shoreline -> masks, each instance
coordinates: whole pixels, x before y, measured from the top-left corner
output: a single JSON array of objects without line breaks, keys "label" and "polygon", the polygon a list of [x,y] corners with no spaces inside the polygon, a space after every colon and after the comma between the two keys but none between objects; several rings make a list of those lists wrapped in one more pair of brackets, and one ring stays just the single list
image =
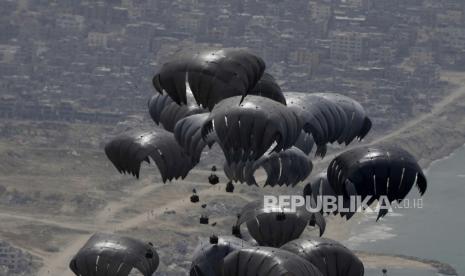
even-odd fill
[{"label": "shoreline", "polygon": [[[364,265],[367,267],[370,267],[370,259],[376,258],[377,261],[383,261],[386,263],[393,263],[399,266],[392,268],[397,268],[401,267],[406,268],[412,268],[425,267],[429,268],[442,275],[458,276],[458,273],[454,267],[446,263],[431,259],[420,258],[418,257],[399,254],[392,254],[376,253],[360,250],[354,250],[355,254],[364,261]],[[403,261],[405,261],[402,265],[398,265]],[[373,266],[377,268],[379,266]]]},{"label": "shoreline", "polygon": [[462,148],[465,148],[465,144],[462,144],[464,145],[458,147],[448,154],[440,158],[430,161],[429,161],[428,165],[424,168],[424,172],[427,174],[433,165],[440,162],[450,158],[459,150]]},{"label": "shoreline", "polygon": [[[433,259],[424,258],[394,253],[382,253],[359,249],[353,249],[353,252],[363,261],[365,268],[378,269],[386,268],[403,269],[424,269],[431,270],[440,275],[447,275],[458,276],[459,274],[455,267],[448,263]],[[340,228],[343,226],[348,226],[347,229],[340,229],[330,234],[336,235],[338,241],[345,242],[352,237],[352,231],[363,218],[361,217],[354,217],[355,221],[341,221],[340,218],[334,219],[331,217],[328,224],[330,225],[329,229]],[[465,147],[465,144],[463,144],[449,152],[445,150],[440,152],[443,156],[441,158],[431,161],[424,159],[428,165],[425,170],[426,174],[434,164],[445,160],[452,157],[455,153]],[[450,149],[449,147],[445,147],[445,149]]]},{"label": "shoreline", "polygon": [[[376,142],[384,142],[393,143],[401,145],[415,156],[426,174],[434,163],[436,163],[451,157],[457,151],[465,146],[465,116],[463,116],[463,110],[465,110],[465,73],[460,73],[459,79],[452,83],[456,85],[447,97],[437,105],[442,108],[433,108],[433,112],[420,116],[420,119],[416,118],[406,124],[386,137],[375,138],[373,142],[368,142],[368,144]],[[359,254],[366,259],[370,260],[377,259],[375,262],[391,263],[395,269],[396,264],[400,266],[405,261],[410,261],[413,269],[418,264],[422,264],[427,266],[437,273],[444,275],[459,275],[455,268],[449,264],[435,260],[425,259],[413,256],[407,256],[399,254],[386,254],[354,250]],[[341,241],[349,239],[351,230],[337,233]],[[340,222],[333,221],[336,228],[343,226]],[[367,261],[368,265],[373,264],[373,262]],[[347,222],[344,222],[344,226],[347,226]],[[446,138],[448,142],[443,142]]]}]

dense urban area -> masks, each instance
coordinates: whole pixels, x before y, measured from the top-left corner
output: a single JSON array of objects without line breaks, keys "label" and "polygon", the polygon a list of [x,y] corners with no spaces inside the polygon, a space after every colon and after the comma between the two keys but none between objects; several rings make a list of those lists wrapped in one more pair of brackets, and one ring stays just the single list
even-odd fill
[{"label": "dense urban area", "polygon": [[[444,96],[450,85],[440,76],[444,71],[465,70],[465,0],[182,0],[1,0],[0,5],[0,119],[112,125],[124,120],[130,116],[146,112],[146,103],[153,90],[151,78],[167,58],[186,48],[196,48],[208,45],[223,47],[245,47],[260,55],[266,62],[268,71],[276,77],[284,91],[313,92],[336,92],[350,96],[361,102],[375,122],[374,131],[380,133],[388,131],[397,123],[430,110],[432,105]],[[0,240],[0,273],[28,274],[31,268],[32,257]],[[0,129],[0,136],[13,135],[16,130],[6,125]],[[0,197],[5,192],[0,184]]]}]

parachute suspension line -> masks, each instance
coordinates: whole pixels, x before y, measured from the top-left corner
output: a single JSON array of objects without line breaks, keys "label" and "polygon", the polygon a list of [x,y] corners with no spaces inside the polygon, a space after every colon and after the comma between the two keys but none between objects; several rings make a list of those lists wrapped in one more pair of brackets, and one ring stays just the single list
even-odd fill
[{"label": "parachute suspension line", "polygon": [[186,91],[185,89],[186,97],[186,103],[187,101],[187,95],[193,96],[191,97],[194,98],[194,95],[192,90],[191,89],[188,76],[189,76],[189,72],[186,72],[185,79],[185,83]]},{"label": "parachute suspension line", "polygon": [[376,196],[377,192],[376,185],[377,187],[376,182],[376,174],[373,174],[373,183],[374,193]]},{"label": "parachute suspension line", "polygon": [[386,194],[389,194],[390,181],[390,177],[388,177],[387,180],[387,185]]},{"label": "parachute suspension line", "polygon": [[273,142],[266,151],[263,156],[269,156],[273,150],[274,150],[277,145],[277,141],[275,139]]},{"label": "parachute suspension line", "polygon": [[283,161],[281,157],[278,158],[279,162],[279,171],[278,182],[281,178],[281,176],[283,169]]},{"label": "parachute suspension line", "polygon": [[338,168],[336,169],[338,173],[337,174],[337,179],[340,180],[341,178],[341,174],[344,172],[340,169]]},{"label": "parachute suspension line", "polygon": [[119,273],[122,268],[124,264],[125,263],[121,263],[118,268],[117,271],[117,275]]},{"label": "parachute suspension line", "polygon": [[264,236],[260,226],[260,221],[259,221],[257,216],[253,219],[255,219],[257,224],[257,228],[259,231],[260,236],[264,237],[262,236]]},{"label": "parachute suspension line", "polygon": [[402,170],[400,183],[399,186],[399,191],[403,185],[404,174],[406,169],[405,170],[405,166]]},{"label": "parachute suspension line", "polygon": [[100,257],[100,255],[98,255],[96,259],[95,269],[96,273],[98,270],[98,265]]}]

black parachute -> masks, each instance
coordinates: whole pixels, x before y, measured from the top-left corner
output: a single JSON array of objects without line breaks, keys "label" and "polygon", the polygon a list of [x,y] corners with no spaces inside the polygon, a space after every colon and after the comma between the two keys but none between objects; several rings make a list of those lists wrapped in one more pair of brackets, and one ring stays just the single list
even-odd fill
[{"label": "black parachute", "polygon": [[303,195],[306,197],[309,196],[316,202],[318,196],[335,196],[336,194],[333,189],[329,183],[327,179],[326,172],[323,172],[318,174],[311,178],[310,182],[304,187]]},{"label": "black parachute", "polygon": [[295,143],[301,132],[301,122],[297,115],[284,105],[270,99],[252,95],[245,98],[241,104],[241,97],[232,97],[224,100],[217,104],[212,111],[209,117],[205,122],[202,129],[202,136],[207,137],[210,133],[215,132],[217,141],[222,149],[228,163],[249,160],[257,160],[275,143],[274,151],[279,151],[289,148]]},{"label": "black parachute", "polygon": [[283,250],[285,250],[300,256],[314,265],[326,276],[364,276],[364,265],[356,255],[350,250],[336,241],[324,238],[313,238],[310,240],[302,239],[298,239],[291,241],[280,247]]},{"label": "black parachute", "polygon": [[163,182],[181,177],[184,178],[193,167],[190,157],[185,154],[182,148],[178,144],[174,138],[173,134],[162,129],[158,129],[151,132],[139,132],[118,136],[108,143],[105,147],[105,152],[107,156],[120,173],[130,173],[138,178],[142,161],[150,162],[151,158],[159,169]]},{"label": "black parachute", "polygon": [[217,242],[213,243],[206,241],[200,241],[200,243],[194,251],[190,272],[190,276],[215,276],[222,275],[223,263],[224,258],[230,253],[243,248],[250,248],[252,245],[245,241],[233,236],[219,236]]},{"label": "black parachute", "polygon": [[285,93],[287,104],[299,117],[302,121],[303,125],[303,130],[313,136],[314,141],[317,145],[317,155],[322,156],[326,155],[326,144],[336,142],[348,144],[356,137],[360,139],[364,138],[371,128],[371,121],[366,115],[364,110],[359,103],[352,99],[338,94],[330,93],[316,93],[312,94],[306,93]]},{"label": "black parachute", "polygon": [[298,148],[306,154],[309,155],[312,150],[315,143],[314,139],[312,135],[307,133],[304,131],[302,131],[294,145],[294,147]]},{"label": "black parachute", "polygon": [[[331,161],[327,171],[327,175],[329,183],[336,194],[345,196],[358,195],[364,198],[371,195],[370,204],[377,200],[382,196],[387,196],[388,202],[399,201],[405,198],[415,183],[421,195],[424,194],[427,188],[427,182],[422,170],[415,159],[410,153],[398,146],[385,144],[377,145],[360,147],[349,150],[341,154]],[[381,208],[377,219],[387,214],[387,209]]]},{"label": "black parachute", "polygon": [[[201,154],[206,145],[210,147],[215,143],[216,137],[213,133],[204,139],[207,141],[202,141],[200,134],[203,123],[207,120],[209,116],[208,113],[199,114],[197,113],[202,113],[203,109],[190,106],[188,107],[181,106],[183,110],[176,114],[172,114],[171,119],[167,124],[173,122],[177,122],[174,128],[175,137],[179,143],[193,159],[197,164]],[[257,95],[262,97],[266,97],[285,104],[285,99],[283,93],[270,74],[265,73],[255,87],[250,91],[249,95]],[[305,141],[302,140],[299,145],[302,144],[302,149],[307,153],[309,144],[311,151],[312,144],[307,140],[313,137],[302,132],[302,137]],[[160,96],[164,98],[168,96]],[[159,114],[158,117],[162,117]]]},{"label": "black parachute", "polygon": [[152,81],[154,86],[158,92],[162,93],[166,92],[177,104],[187,104],[187,99],[186,92],[190,89],[197,103],[202,106],[211,110],[217,103],[226,98],[237,96],[246,96],[249,90],[253,89],[264,73],[265,67],[265,63],[261,58],[242,49],[226,48],[228,49],[198,51],[189,55],[181,55],[178,59],[164,64],[159,73],[155,75]]},{"label": "black parachute", "polygon": [[314,94],[329,100],[334,103],[335,103],[345,111],[342,117],[346,119],[345,123],[345,127],[343,133],[339,136],[338,141],[340,143],[344,143],[347,145],[352,142],[353,139],[357,138],[360,140],[364,138],[368,133],[372,126],[372,122],[367,116],[365,111],[361,104],[353,99],[346,96],[334,93],[318,93]]},{"label": "black parachute", "polygon": [[320,213],[309,213],[304,206],[297,208],[295,212],[284,212],[284,210],[270,209],[265,209],[264,202],[262,199],[248,204],[242,209],[236,223],[236,227],[240,227],[244,223],[246,223],[249,234],[256,240],[259,245],[266,246],[278,247],[294,239],[298,239],[308,225],[318,226],[320,231],[320,236],[325,232],[326,223],[323,217]]},{"label": "black parachute", "polygon": [[[318,201],[322,202],[324,197],[333,197],[336,199],[336,203],[339,204],[338,200],[343,200],[342,207],[347,210],[350,206],[350,200],[343,197],[339,197],[335,192],[329,183],[327,178],[327,174],[325,170],[325,172],[318,174],[310,179],[310,182],[304,187],[303,194],[307,201],[310,200],[311,204],[316,205]],[[345,217],[349,219],[355,214],[352,212],[340,211],[336,209],[333,213],[335,215],[339,213],[341,217]]]},{"label": "black parachute", "polygon": [[160,94],[155,94],[149,99],[148,104],[149,113],[151,117],[156,124],[162,124],[164,129],[172,132],[177,122],[183,118],[195,114],[203,113],[207,111],[194,105],[179,105],[172,100],[169,96]]},{"label": "black parachute", "polygon": [[177,141],[184,149],[189,156],[191,156],[193,163],[197,164],[199,161],[203,150],[207,144],[210,148],[215,142],[215,135],[210,135],[203,140],[201,132],[204,123],[209,117],[209,113],[203,113],[189,116],[184,118],[177,123],[174,129],[174,134]]},{"label": "black parachute", "polygon": [[100,276],[111,275],[126,276],[130,274],[133,269],[136,269],[145,276],[151,276],[157,270],[159,263],[159,256],[151,244],[142,242],[132,238],[119,236],[112,234],[97,233],[92,236],[73,258],[70,263],[70,269],[78,276]]},{"label": "black parachute", "polygon": [[292,148],[262,156],[261,158],[253,162],[248,161],[227,164],[227,161],[224,165],[224,171],[227,177],[231,180],[248,184],[249,185],[257,185],[254,175],[255,171],[261,167],[263,167],[267,175],[265,186],[294,186],[301,181],[302,181],[311,173],[313,166],[311,160],[306,154],[296,147],[292,147]]},{"label": "black parachute", "polygon": [[281,89],[271,74],[265,72],[262,77],[257,83],[254,88],[250,90],[248,94],[251,95],[255,95],[268,98],[274,100],[283,104],[286,105],[286,100],[284,95]]},{"label": "black parachute", "polygon": [[255,179],[254,174],[256,167],[254,167],[255,161],[241,161],[229,163],[225,162],[223,166],[224,173],[229,180],[242,183],[246,183],[249,185],[258,185]]},{"label": "black parachute", "polygon": [[228,255],[224,260],[224,276],[286,276],[290,275],[297,276],[324,276],[314,265],[295,254],[277,248],[263,247],[254,247],[252,248],[245,248],[234,252]]},{"label": "black parachute", "polygon": [[276,185],[282,186],[283,185],[289,185],[294,186],[301,181],[302,181],[311,173],[313,166],[311,161],[306,154],[296,147],[291,148],[277,153],[276,152],[261,158],[255,162],[255,166],[264,168],[268,176],[265,184],[273,187]]}]

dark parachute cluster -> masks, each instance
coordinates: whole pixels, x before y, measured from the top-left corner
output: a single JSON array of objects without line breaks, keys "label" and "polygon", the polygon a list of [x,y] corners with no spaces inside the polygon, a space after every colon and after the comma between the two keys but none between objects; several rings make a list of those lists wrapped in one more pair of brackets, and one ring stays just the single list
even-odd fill
[{"label": "dark parachute cluster", "polygon": [[[302,233],[308,225],[319,227],[320,236],[325,232],[325,221],[320,213],[311,213],[304,208],[300,208],[295,212],[286,212],[272,208],[266,209],[262,200],[246,204],[238,216],[237,222],[233,229],[233,236],[212,236],[209,241],[201,240],[194,252],[190,270],[190,276],[208,276],[241,275],[260,276],[274,275],[281,276],[287,275],[306,276],[360,276],[364,274],[364,267],[362,262],[348,249],[339,243],[333,240],[315,237],[308,239],[299,239]],[[247,242],[241,234],[240,225],[246,223],[248,232],[251,237]]]},{"label": "dark parachute cluster", "polygon": [[[166,131],[155,129],[151,135],[155,137],[158,132],[168,139],[167,131],[173,133],[173,143],[160,142],[153,138],[150,143],[142,144],[138,133],[117,137],[106,146],[106,154],[121,173],[129,172],[138,177],[141,162],[154,160],[165,181],[182,177],[200,161],[201,155],[205,148],[217,143],[222,150],[226,161],[224,167],[226,175],[231,180],[256,186],[254,174],[258,168],[263,168],[268,176],[265,185],[274,186],[293,186],[307,178],[311,173],[313,166],[309,155],[315,143],[317,147],[316,155],[324,156],[327,144],[336,142],[348,144],[356,138],[362,139],[371,128],[371,122],[361,105],[355,101],[344,96],[331,93],[284,93],[272,75],[265,72],[266,66],[261,58],[243,49],[227,48],[228,49],[205,50],[179,54],[177,58],[163,65],[152,81],[155,88],[159,93],[153,96],[148,102],[149,112],[155,123],[161,125]],[[167,149],[177,153],[180,148],[184,153],[169,157],[163,154]],[[171,162],[172,157],[178,162]],[[180,170],[178,161],[183,166]],[[212,179],[211,184],[218,182]],[[145,155],[140,152],[150,152]]]},{"label": "dark parachute cluster", "polygon": [[[254,175],[262,167],[266,174],[265,186],[294,186],[308,178],[313,168],[311,152],[320,157],[326,156],[328,144],[348,145],[355,140],[362,140],[370,131],[372,123],[361,104],[348,97],[334,93],[295,93],[283,92],[274,78],[267,72],[264,60],[243,49],[229,48],[227,49],[196,51],[190,54],[179,54],[176,59],[163,65],[152,81],[157,93],[148,102],[150,115],[156,124],[161,126],[150,131],[125,134],[115,138],[106,145],[104,152],[120,173],[128,173],[138,177],[142,161],[156,164],[164,182],[186,177],[190,170],[198,164],[205,148],[218,144],[224,155],[224,172],[229,181],[226,187],[226,192],[234,192],[234,182],[258,185]],[[307,226],[319,230],[319,236],[323,235],[326,225],[323,212],[309,212],[304,206],[291,213],[282,209],[265,209],[263,200],[246,204],[232,228],[232,236],[212,236],[208,242],[203,242],[194,253],[190,275],[295,275],[356,276],[365,274],[363,264],[351,251],[335,241],[322,238],[300,239]],[[424,174],[412,155],[398,146],[375,144],[351,149],[336,156],[332,161],[326,171],[315,176],[303,191],[313,207],[324,196],[339,196],[343,207],[349,206],[351,196],[360,196],[371,204],[385,197],[390,202],[401,202],[415,184],[423,195],[427,185]],[[71,262],[70,267],[78,275],[128,275],[130,268],[136,268],[145,275],[152,275],[158,264],[158,256],[154,250],[143,243],[130,239],[99,234],[91,238]],[[220,182],[215,166],[207,180],[213,185]],[[354,213],[336,209],[333,213],[350,219]],[[195,189],[189,201],[196,203],[201,200]],[[202,214],[200,224],[209,224],[209,217]],[[387,210],[381,209],[378,218],[386,215]],[[241,226],[245,224],[248,231],[242,233]],[[108,274],[105,269],[113,269]]]}]

